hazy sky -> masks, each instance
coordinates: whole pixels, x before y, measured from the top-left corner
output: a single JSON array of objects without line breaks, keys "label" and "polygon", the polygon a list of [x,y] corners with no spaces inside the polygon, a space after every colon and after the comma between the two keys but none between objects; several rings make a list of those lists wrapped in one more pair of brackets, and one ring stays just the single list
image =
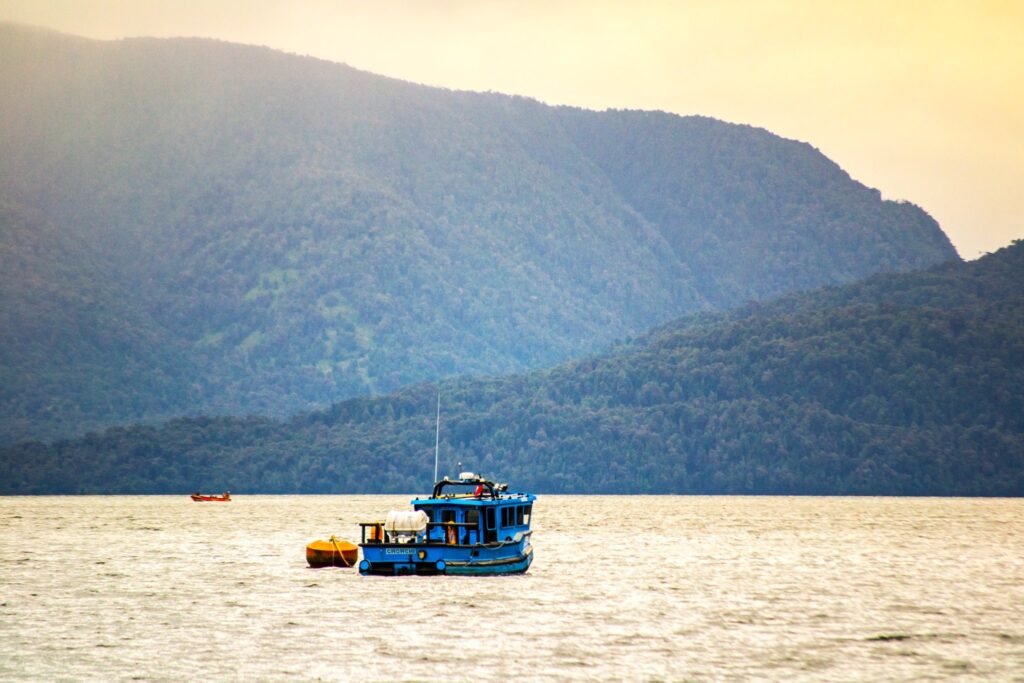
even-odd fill
[{"label": "hazy sky", "polygon": [[570,104],[591,108],[658,109],[683,114],[698,114],[764,127],[780,135],[812,143],[864,184],[879,188],[885,197],[918,203],[938,220],[964,258],[971,259],[1024,236],[1024,0],[720,0],[665,2],[634,0],[407,1],[375,0],[0,0],[0,18],[102,39],[132,36],[207,36],[316,56],[402,79],[457,89],[488,90],[526,95],[551,104]]}]

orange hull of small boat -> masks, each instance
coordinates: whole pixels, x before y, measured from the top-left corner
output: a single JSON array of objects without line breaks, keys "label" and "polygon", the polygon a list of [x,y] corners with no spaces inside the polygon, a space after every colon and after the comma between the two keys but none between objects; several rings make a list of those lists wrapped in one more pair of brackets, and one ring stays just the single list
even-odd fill
[{"label": "orange hull of small boat", "polygon": [[358,547],[354,544],[344,540],[337,539],[333,541],[318,540],[310,543],[306,546],[306,559],[310,566],[315,568],[326,567],[351,567],[355,565],[358,555]]},{"label": "orange hull of small boat", "polygon": [[229,494],[219,495],[212,495],[192,494],[191,499],[196,502],[230,502],[231,498]]}]

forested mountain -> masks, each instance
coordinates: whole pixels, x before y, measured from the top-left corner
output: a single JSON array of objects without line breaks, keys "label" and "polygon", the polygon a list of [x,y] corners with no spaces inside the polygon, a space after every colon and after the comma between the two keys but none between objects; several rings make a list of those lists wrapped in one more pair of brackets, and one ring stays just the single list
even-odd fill
[{"label": "forested mountain", "polygon": [[0,441],[73,435],[98,426],[191,413],[285,415],[343,398],[464,373],[497,374],[545,366],[598,349],[676,317],[824,284],[848,282],[878,271],[911,270],[957,257],[936,223],[916,206],[884,201],[807,144],[781,139],[765,131],[703,118],[641,112],[589,112],[496,94],[454,92],[392,80],[340,65],[265,49],[197,39],[93,41],[12,25],[0,25],[0,189],[4,267],[0,284],[14,327],[3,331],[3,408]]},{"label": "forested mountain", "polygon": [[156,415],[174,416],[198,394],[192,384],[199,371],[186,345],[169,338],[139,302],[129,297],[106,277],[101,263],[82,242],[37,218],[25,215],[0,198],[0,269],[4,282],[0,292],[0,409],[4,436],[37,433],[40,422],[69,422],[80,428],[97,428],[110,423],[101,416],[122,415],[127,423]]},{"label": "forested mountain", "polygon": [[[441,471],[473,470],[540,492],[972,495],[1024,496],[1024,241],[973,263],[950,263],[912,274],[878,275],[860,283],[816,291],[729,312],[689,316],[602,355],[527,374],[490,379],[464,378],[442,384]],[[427,490],[432,475],[436,385],[419,384],[388,396],[351,400],[289,420],[221,418],[178,419],[164,425],[117,428],[72,441],[0,448],[0,493],[179,492],[202,489],[242,492],[414,492]]]}]

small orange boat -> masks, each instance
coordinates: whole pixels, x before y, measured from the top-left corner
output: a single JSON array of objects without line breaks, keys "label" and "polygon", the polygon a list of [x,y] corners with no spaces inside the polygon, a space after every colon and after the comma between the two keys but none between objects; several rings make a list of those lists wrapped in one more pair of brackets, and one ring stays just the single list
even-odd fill
[{"label": "small orange boat", "polygon": [[358,546],[343,539],[339,539],[332,535],[328,541],[318,540],[309,543],[306,547],[306,560],[312,568],[332,567],[351,567],[355,565],[358,555]]},{"label": "small orange boat", "polygon": [[225,491],[223,494],[215,495],[195,493],[191,494],[192,501],[197,502],[229,502],[231,499],[230,493]]}]

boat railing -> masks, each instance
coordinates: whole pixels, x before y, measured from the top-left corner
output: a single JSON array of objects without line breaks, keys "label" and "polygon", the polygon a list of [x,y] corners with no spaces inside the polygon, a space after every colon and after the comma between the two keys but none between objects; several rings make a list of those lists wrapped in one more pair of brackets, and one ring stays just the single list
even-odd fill
[{"label": "boat railing", "polygon": [[[476,523],[446,522],[427,522],[424,540],[416,542],[431,544],[458,545],[469,545],[469,532],[478,530],[480,526]],[[362,544],[380,544],[388,542],[383,521],[360,522]],[[445,529],[440,539],[432,537],[431,531],[438,528]]]}]

